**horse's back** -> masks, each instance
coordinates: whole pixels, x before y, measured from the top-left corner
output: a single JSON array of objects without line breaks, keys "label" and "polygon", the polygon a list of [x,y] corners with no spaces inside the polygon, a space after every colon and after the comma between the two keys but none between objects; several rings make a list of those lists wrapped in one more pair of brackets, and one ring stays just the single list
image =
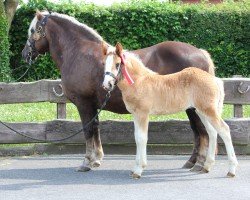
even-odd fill
[{"label": "horse's back", "polygon": [[160,74],[169,74],[177,72],[183,70],[183,69],[191,66],[195,66],[205,71],[209,71],[209,61],[204,52],[194,46],[186,43],[174,41],[167,41],[142,49],[132,52],[139,55],[142,61],[146,66],[154,71],[158,72]]}]

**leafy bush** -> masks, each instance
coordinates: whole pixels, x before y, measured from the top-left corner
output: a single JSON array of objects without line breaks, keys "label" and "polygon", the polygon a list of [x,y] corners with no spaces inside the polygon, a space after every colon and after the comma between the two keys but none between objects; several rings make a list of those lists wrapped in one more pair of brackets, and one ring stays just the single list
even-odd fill
[{"label": "leafy bush", "polygon": [[[216,5],[204,4],[177,4],[154,1],[155,0],[132,1],[129,3],[123,3],[115,4],[110,7],[102,7],[91,4],[81,4],[75,5],[64,1],[59,4],[50,3],[44,0],[39,1],[31,0],[27,5],[23,5],[17,12],[14,20],[10,34],[11,48],[12,53],[11,62],[12,69],[16,69],[13,77],[19,77],[25,69],[19,68],[18,67],[25,65],[21,58],[21,51],[27,39],[27,31],[36,9],[53,11],[67,14],[74,17],[98,31],[108,43],[114,44],[118,41],[122,42],[127,49],[136,49],[146,47],[167,40],[173,40],[186,42],[207,50],[210,52],[217,68],[217,75],[225,77],[240,74],[248,77],[250,73],[249,53],[250,35],[250,7],[248,2],[226,3]],[[57,71],[48,54],[42,57],[35,63],[26,79],[29,80],[45,78],[55,78],[59,76]]]},{"label": "leafy bush", "polygon": [[10,76],[9,59],[9,46],[8,35],[8,31],[7,26],[8,26],[4,10],[3,4],[1,1],[0,6],[0,81],[8,81],[10,80]]}]

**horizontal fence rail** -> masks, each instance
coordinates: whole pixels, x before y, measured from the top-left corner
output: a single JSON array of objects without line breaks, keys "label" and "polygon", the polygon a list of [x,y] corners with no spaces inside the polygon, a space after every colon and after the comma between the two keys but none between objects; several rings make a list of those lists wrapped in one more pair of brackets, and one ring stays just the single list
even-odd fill
[{"label": "horizontal fence rail", "polygon": [[26,103],[46,102],[57,103],[67,103],[67,99],[64,95],[60,95],[64,93],[63,92],[61,85],[61,81],[59,80],[38,80],[40,81],[30,82],[6,83],[0,83],[0,104]]},{"label": "horizontal fence rail", "polygon": [[[61,96],[63,93],[60,80],[40,80],[38,81],[34,82],[4,83],[0,83],[0,104],[26,103],[42,102],[61,103],[68,103],[67,98],[63,95]],[[223,78],[225,90],[225,99],[224,104],[250,104],[250,78]]]},{"label": "horizontal fence rail", "polygon": [[[191,144],[193,141],[193,134],[188,121],[186,120],[168,120],[170,121],[154,122],[149,122],[149,143],[154,144],[162,144],[166,143],[171,144]],[[7,123],[8,125],[17,130],[21,130],[24,134],[45,140],[52,140],[66,137],[76,132],[82,128],[81,122],[68,121],[66,120],[56,120],[42,123]],[[103,144],[118,143],[134,143],[133,122],[129,121],[107,121],[100,122],[100,127],[102,142]],[[232,138],[235,144],[245,145],[249,144],[250,130],[250,119],[234,119],[230,120],[226,120],[227,124],[230,126]],[[4,144],[7,143],[36,143],[36,141],[20,136],[3,126],[0,126],[0,143]],[[84,133],[59,143],[71,144],[85,143]],[[220,139],[218,143],[223,143]]]},{"label": "horizontal fence rail", "polygon": [[[26,122],[18,123],[6,123],[11,127],[25,134],[39,139],[52,140],[66,137],[76,132],[82,128],[81,122],[67,121],[66,119],[66,103],[69,102],[64,95],[61,80],[38,80],[40,81],[25,83],[0,83],[0,104],[28,103],[43,102],[57,103],[57,116],[57,120],[39,123],[30,123]],[[233,78],[224,78],[225,96],[225,104],[234,104],[234,119],[226,120],[231,130],[232,137],[234,144],[241,146],[249,146],[250,142],[250,118],[242,118],[243,114],[242,105],[250,105],[250,78],[244,78],[237,77]],[[149,143],[154,144],[189,144],[193,143],[193,134],[188,121],[186,120],[168,120],[170,121],[154,122],[150,122],[149,127]],[[104,121],[100,123],[101,135],[103,144],[118,143],[134,143],[133,126],[133,122],[125,121]],[[35,143],[36,141],[20,136],[0,124],[0,144],[13,143]],[[85,143],[85,139],[83,133],[60,143],[69,144],[81,144]],[[222,142],[219,138],[219,143],[223,143]]]}]

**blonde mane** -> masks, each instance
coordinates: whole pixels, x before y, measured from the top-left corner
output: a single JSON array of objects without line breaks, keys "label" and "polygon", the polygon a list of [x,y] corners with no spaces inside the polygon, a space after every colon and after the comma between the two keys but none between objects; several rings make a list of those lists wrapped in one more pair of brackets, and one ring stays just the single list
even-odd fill
[{"label": "blonde mane", "polygon": [[142,70],[144,73],[157,74],[157,73],[146,67],[142,62],[140,58],[136,55],[130,52],[125,51],[125,60],[127,60],[132,64],[127,66],[129,68],[131,68],[131,70]]}]

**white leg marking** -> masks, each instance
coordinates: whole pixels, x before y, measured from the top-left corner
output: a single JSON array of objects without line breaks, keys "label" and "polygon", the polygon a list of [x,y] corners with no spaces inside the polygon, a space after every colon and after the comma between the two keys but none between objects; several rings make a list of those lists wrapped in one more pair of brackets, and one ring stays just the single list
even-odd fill
[{"label": "white leg marking", "polygon": [[137,176],[139,177],[135,176],[136,178],[140,177],[143,171],[143,168],[145,168],[147,164],[147,150],[148,130],[148,115],[145,120],[139,119],[137,118],[139,117],[134,116],[135,137],[136,145],[136,164],[134,168],[133,173],[135,175],[139,175]]},{"label": "white leg marking", "polygon": [[226,149],[228,157],[229,163],[229,173],[231,173],[234,177],[236,169],[238,162],[235,153],[231,138],[229,126],[222,120],[221,121],[221,127],[218,131],[219,134],[225,144]]},{"label": "white leg marking", "polygon": [[[236,166],[237,168],[238,162],[235,153],[231,138],[229,126],[227,125],[221,117],[217,116],[218,117],[214,120],[210,118],[207,118],[207,121],[208,119],[210,123],[209,123],[215,131],[217,131],[220,136],[225,144],[226,149],[228,157],[229,163],[229,171],[228,175],[232,177],[233,176],[235,176]],[[212,151],[210,148],[210,144],[211,140],[210,139],[211,131],[208,131],[209,137],[209,148],[208,153],[212,153]],[[205,118],[199,115],[203,123],[207,129],[206,125],[207,123],[203,121],[204,119]],[[206,164],[207,161],[210,162],[209,160],[206,160],[204,167],[206,169],[207,165]],[[216,146],[216,143],[215,144]],[[209,172],[209,169],[208,170]]]},{"label": "white leg marking", "polygon": [[210,171],[211,167],[212,167],[215,161],[216,142],[217,140],[217,133],[215,129],[213,127],[209,122],[207,117],[199,112],[197,112],[208,133],[209,137],[209,143],[208,150],[205,163],[204,164],[204,168],[205,170]]}]

